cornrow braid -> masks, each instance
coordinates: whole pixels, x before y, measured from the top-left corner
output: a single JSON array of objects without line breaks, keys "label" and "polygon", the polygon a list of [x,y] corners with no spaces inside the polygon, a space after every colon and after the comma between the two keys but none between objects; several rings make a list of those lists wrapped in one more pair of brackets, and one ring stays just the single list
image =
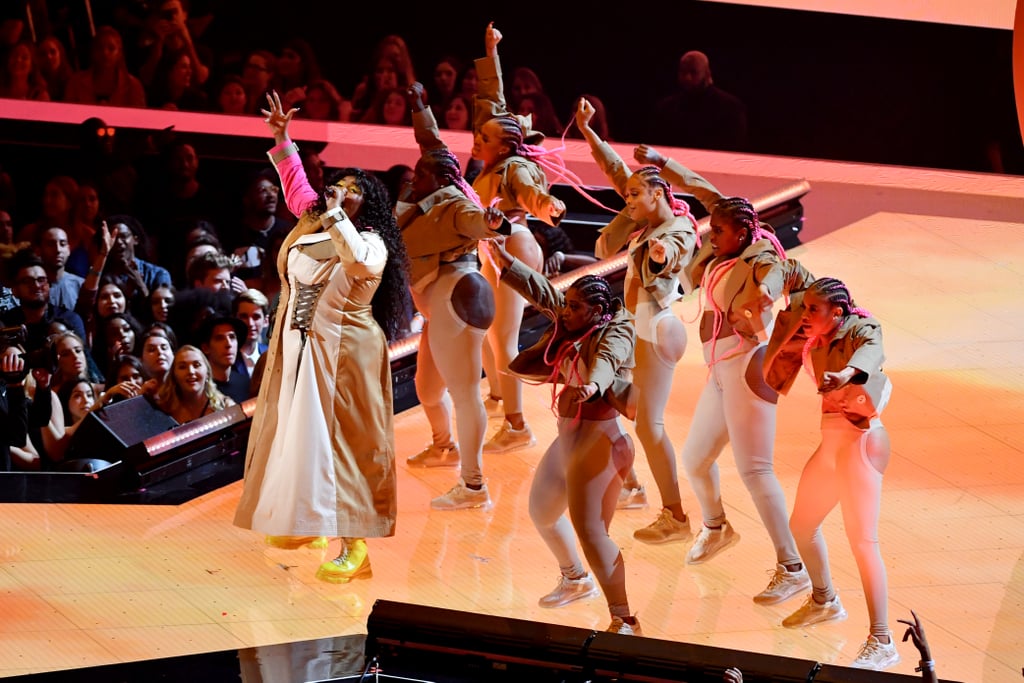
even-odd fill
[{"label": "cornrow braid", "polygon": [[712,209],[712,213],[717,213],[723,218],[735,224],[741,225],[747,228],[751,244],[761,239],[768,239],[773,245],[780,258],[786,259],[785,251],[775,235],[771,232],[762,228],[755,208],[747,199],[740,197],[725,197],[716,202]]},{"label": "cornrow braid", "polygon": [[[640,168],[635,171],[649,186],[657,185],[663,189],[665,196],[674,215],[687,217],[696,229],[697,222],[690,209],[689,205],[675,196],[672,190],[670,183],[661,176],[661,169],[653,165],[648,165]],[[697,239],[697,245],[700,246],[700,238],[698,232]]]},{"label": "cornrow braid", "polygon": [[614,299],[610,285],[604,278],[596,275],[584,275],[576,280],[570,285],[571,289],[575,290],[588,305],[600,305],[602,312],[601,324],[605,324],[611,320]]},{"label": "cornrow braid", "polygon": [[842,309],[844,316],[853,314],[862,317],[871,317],[870,312],[855,305],[847,287],[843,282],[835,278],[823,277],[812,283],[809,289],[833,306],[838,306]]},{"label": "cornrow braid", "polygon": [[446,185],[454,185],[478,206],[483,206],[478,194],[463,177],[458,159],[447,147],[439,147],[424,151],[422,158],[433,174]]}]

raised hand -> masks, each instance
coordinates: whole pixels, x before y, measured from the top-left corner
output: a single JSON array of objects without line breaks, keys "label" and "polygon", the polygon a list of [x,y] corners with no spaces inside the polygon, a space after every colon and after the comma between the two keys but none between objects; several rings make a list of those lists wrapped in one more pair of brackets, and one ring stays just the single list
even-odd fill
[{"label": "raised hand", "polygon": [[925,635],[925,632],[919,618],[913,610],[911,610],[913,621],[898,618],[898,622],[906,624],[908,627],[903,636],[902,640],[905,642],[910,638],[915,646],[921,654],[921,659],[925,661],[931,660],[930,648]]},{"label": "raised hand", "polygon": [[425,107],[425,87],[418,81],[409,85],[405,94],[407,103],[413,112],[422,111]]},{"label": "raised hand", "polygon": [[654,165],[663,168],[668,159],[654,148],[642,143],[634,149],[634,159],[639,162],[646,165]]},{"label": "raised hand", "polygon": [[595,107],[585,98],[581,98],[578,102],[575,117],[577,127],[582,131],[585,127],[589,127],[589,124],[595,113]]},{"label": "raised hand", "polygon": [[497,57],[497,46],[503,38],[502,33],[497,29],[493,27],[493,22],[490,22],[485,32],[485,45],[487,57]]},{"label": "raised hand", "polygon": [[292,108],[285,112],[280,96],[275,90],[266,95],[268,101],[269,109],[261,109],[261,113],[266,117],[264,120],[268,125],[274,137],[276,143],[280,143],[289,139],[288,134],[288,126],[291,120],[298,111],[298,108]]}]

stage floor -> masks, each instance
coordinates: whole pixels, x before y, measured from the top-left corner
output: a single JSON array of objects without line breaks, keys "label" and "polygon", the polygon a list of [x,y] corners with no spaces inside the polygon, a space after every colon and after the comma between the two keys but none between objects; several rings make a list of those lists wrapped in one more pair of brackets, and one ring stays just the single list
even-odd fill
[{"label": "stage floor", "polygon": [[[288,551],[265,548],[260,537],[230,524],[242,484],[236,483],[180,506],[1,505],[0,522],[0,677],[361,633],[376,598],[598,629],[609,622],[603,598],[592,599],[555,611],[538,609],[536,599],[553,587],[559,570],[531,524],[526,506],[534,466],[555,432],[546,387],[526,387],[526,412],[539,441],[536,447],[512,454],[485,457],[485,471],[495,505],[487,511],[432,512],[427,501],[455,483],[454,470],[408,470],[403,461],[429,441],[429,428],[418,406],[396,417],[399,458],[399,517],[396,537],[370,541],[374,578],[345,586],[328,585],[313,578],[323,555],[309,550]],[[893,456],[884,482],[881,541],[890,581],[890,624],[900,638],[897,620],[915,609],[924,621],[940,677],[971,683],[1018,681],[1024,660],[1024,317],[1024,223],[931,215],[925,205],[911,213],[872,213],[793,250],[816,275],[834,275],[848,282],[857,301],[883,321],[893,397],[883,417],[892,438]],[[845,664],[867,635],[866,607],[838,509],[826,523],[835,583],[850,614],[848,620],[791,632],[778,624],[801,600],[763,608],[752,603],[774,565],[773,550],[726,449],[720,460],[724,501],[742,542],[705,566],[684,565],[685,543],[651,547],[632,540],[632,530],[651,521],[658,510],[657,493],[642,454],[636,462],[651,499],[651,508],[617,513],[610,532],[624,552],[631,605],[651,637]],[[803,376],[778,410],[777,470],[791,505],[801,467],[817,443],[819,407],[810,381]],[[688,324],[691,345],[677,368],[667,427],[678,452],[687,431],[693,406],[705,379],[694,325]],[[912,675],[919,656],[909,643],[899,643],[903,661],[890,671]],[[694,319],[696,302],[689,298],[676,305],[681,318]],[[697,504],[683,476],[684,507],[699,518]]]}]

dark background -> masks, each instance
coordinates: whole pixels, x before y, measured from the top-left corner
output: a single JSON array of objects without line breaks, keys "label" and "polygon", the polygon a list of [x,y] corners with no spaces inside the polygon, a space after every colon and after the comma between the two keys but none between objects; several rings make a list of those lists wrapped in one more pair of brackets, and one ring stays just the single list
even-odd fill
[{"label": "dark background", "polygon": [[517,65],[536,70],[566,124],[576,96],[587,91],[605,100],[614,140],[657,143],[645,129],[656,100],[674,87],[677,62],[682,53],[695,48],[708,54],[716,84],[747,103],[750,126],[749,152],[791,156],[981,171],[994,170],[986,149],[998,143],[1008,173],[1024,173],[1024,160],[1013,95],[1011,56],[1012,31],[701,2],[619,3],[609,12],[592,3],[468,3],[455,0],[400,8],[399,4],[344,2],[293,2],[262,9],[263,3],[209,0],[215,17],[203,41],[225,52],[261,45],[272,49],[294,35],[313,42],[325,74],[347,97],[367,67],[373,47],[382,36],[396,32],[408,42],[419,79],[428,83],[436,57],[452,52],[468,60],[482,55],[484,28],[492,19],[505,36],[499,48],[506,75]]}]

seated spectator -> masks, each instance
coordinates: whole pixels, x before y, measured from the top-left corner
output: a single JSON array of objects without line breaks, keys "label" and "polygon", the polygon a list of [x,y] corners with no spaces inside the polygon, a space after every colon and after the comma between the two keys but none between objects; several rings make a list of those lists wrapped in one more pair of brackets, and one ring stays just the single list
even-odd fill
[{"label": "seated spectator", "polygon": [[129,313],[123,312],[113,314],[99,321],[96,336],[92,345],[91,351],[97,367],[106,369],[119,356],[124,354],[139,355],[139,344],[143,331],[141,324]]},{"label": "seated spectator", "polygon": [[[594,113],[589,123],[590,127],[596,132],[601,139],[607,142],[612,140],[609,134],[609,129],[607,111],[603,101],[596,96],[591,94],[583,94],[573,102],[573,111],[569,121],[574,121],[575,112],[578,108],[580,100],[584,99],[588,101],[593,105]],[[580,139],[585,138],[576,125],[570,125],[567,130],[566,137]]]},{"label": "seated spectator", "polygon": [[146,95],[142,82],[129,72],[126,62],[121,34],[112,26],[100,26],[91,42],[89,66],[70,76],[64,95],[64,101],[71,103],[104,105],[141,108],[146,106]]},{"label": "seated spectator", "polygon": [[388,88],[378,92],[368,108],[358,121],[362,123],[396,126],[412,126],[412,112],[405,101],[405,88]]},{"label": "seated spectator", "polygon": [[183,424],[236,404],[231,398],[223,394],[213,382],[211,367],[205,355],[197,347],[186,345],[178,349],[175,355],[171,370],[158,390],[155,401],[158,408]]},{"label": "seated spectator", "polygon": [[210,72],[206,64],[212,62],[210,58],[202,59],[189,27],[187,11],[181,0],[159,0],[147,4],[150,10],[146,18],[144,28],[140,35],[138,47],[143,54],[143,60],[138,70],[144,86],[151,87],[157,81],[161,61],[167,58],[168,53],[182,54],[188,57],[190,69],[194,71],[194,81],[197,88],[206,83]]},{"label": "seated spectator", "polygon": [[735,151],[744,149],[747,141],[747,119],[745,106],[738,98],[714,85],[708,58],[703,52],[689,51],[681,57],[678,66],[676,91],[660,100],[654,108],[649,136],[651,140],[661,144],[680,147]]},{"label": "seated spectator", "polygon": [[266,296],[257,289],[247,289],[236,297],[233,303],[233,315],[243,322],[247,329],[246,335],[240,341],[237,360],[235,364],[236,369],[243,371],[251,377],[255,366],[262,354],[266,352],[268,346],[267,342],[270,319],[270,305]]},{"label": "seated spectator", "polygon": [[101,405],[106,405],[143,394],[144,383],[149,379],[140,359],[136,356],[128,354],[122,354],[112,362],[107,373],[109,388],[100,394],[98,401]]},{"label": "seated spectator", "polygon": [[[320,66],[312,45],[306,40],[299,38],[289,39],[281,48],[276,58],[276,73],[272,76],[269,90],[280,94],[284,102],[300,102],[305,96],[305,88],[311,83],[322,78]],[[265,99],[259,102],[260,107],[264,107]]]},{"label": "seated spectator", "polygon": [[0,432],[0,471],[7,472],[16,469],[30,469],[38,467],[38,460],[22,450],[23,457],[12,454],[16,449],[23,449],[28,442],[29,422],[28,399],[25,394],[24,383],[28,369],[18,347],[10,346],[0,351],[0,424],[4,425]]},{"label": "seated spectator", "polygon": [[248,331],[246,324],[236,317],[230,316],[221,317],[209,316],[202,323],[198,336],[201,342],[201,348],[210,364],[212,378],[218,389],[237,403],[241,403],[250,397],[250,376],[246,369],[237,369],[238,351],[241,341],[247,339]]},{"label": "seated spectator", "polygon": [[309,83],[305,88],[303,98],[292,105],[300,109],[295,117],[306,119],[331,122],[348,121],[351,114],[352,104],[340,95],[332,83],[324,79],[317,79]]},{"label": "seated spectator", "polygon": [[162,383],[171,369],[177,345],[173,333],[168,335],[167,330],[151,327],[144,331],[141,337],[141,349],[140,358],[146,378],[144,388],[147,395],[155,395],[156,391]]},{"label": "seated spectator", "polygon": [[50,282],[50,302],[70,310],[75,310],[84,277],[65,271],[65,265],[70,255],[70,251],[67,233],[62,228],[52,227],[38,232],[35,250],[42,262]]},{"label": "seated spectator", "polygon": [[150,107],[168,110],[201,112],[209,110],[209,102],[206,94],[194,79],[194,66],[193,57],[185,51],[165,52],[158,63],[152,82],[147,90],[147,101]]},{"label": "seated spectator", "polygon": [[64,101],[66,88],[74,70],[68,59],[67,52],[63,42],[56,37],[52,35],[44,38],[37,43],[36,57],[42,78],[46,81],[50,101]]},{"label": "seated spectator", "polygon": [[249,115],[251,111],[251,105],[248,100],[248,95],[242,78],[235,74],[227,74],[221,80],[217,88],[213,102],[212,111],[219,113],[231,115]]},{"label": "seated spectator", "polygon": [[436,61],[433,72],[433,81],[428,93],[430,106],[436,112],[443,112],[449,102],[458,92],[459,78],[465,67],[464,61],[453,55],[445,55]]},{"label": "seated spectator", "polygon": [[380,100],[383,92],[397,88],[403,91],[410,83],[404,82],[400,66],[395,56],[382,55],[372,62],[371,70],[364,76],[362,81],[355,89],[351,98],[352,108],[350,120],[354,121],[363,122],[375,104]]},{"label": "seated spectator", "polygon": [[47,85],[42,75],[35,57],[35,46],[31,41],[25,40],[15,44],[5,53],[6,59],[0,74],[0,98],[43,101],[50,101]]},{"label": "seated spectator", "polygon": [[150,322],[167,323],[172,309],[175,303],[175,298],[176,294],[174,286],[166,283],[158,286],[150,293],[150,305],[151,315]]},{"label": "seated spectator", "polygon": [[215,292],[220,291],[240,292],[246,289],[245,283],[232,274],[237,262],[230,257],[222,253],[212,253],[208,252],[201,254],[190,261],[187,267],[187,278],[192,289],[204,289]]},{"label": "seated spectator", "polygon": [[450,130],[456,130],[473,131],[473,126],[472,116],[473,108],[473,100],[462,93],[456,93],[451,96],[442,110],[443,114],[442,121],[443,127]]},{"label": "seated spectator", "polygon": [[85,336],[84,322],[75,312],[64,307],[51,304],[49,300],[49,280],[41,260],[32,250],[26,249],[18,252],[12,257],[8,266],[13,282],[12,292],[19,302],[18,306],[4,313],[4,321],[6,325],[25,325],[27,332],[25,347],[27,354],[46,347],[50,324],[55,321],[60,322],[84,340]]},{"label": "seated spectator", "polygon": [[[52,227],[62,227],[69,236],[69,246],[76,250],[79,240],[72,240],[73,234],[76,238],[79,234],[75,229],[74,209],[78,198],[79,187],[77,181],[66,175],[56,175],[49,178],[44,186],[40,202],[40,213],[35,221],[24,226],[16,232],[15,238],[17,242],[26,241],[35,243],[41,230]],[[76,273],[84,276],[83,272]]]},{"label": "seated spectator", "polygon": [[530,95],[538,93],[544,93],[544,89],[540,78],[534,70],[528,67],[520,67],[514,69],[512,75],[511,84],[509,90],[509,104],[512,111],[518,111],[520,102],[525,95]]},{"label": "seated spectator", "polygon": [[225,252],[235,257],[240,264],[234,274],[245,281],[249,287],[260,285],[263,261],[268,258],[276,263],[277,252],[268,251],[274,242],[288,233],[294,223],[278,218],[278,209],[280,190],[276,172],[270,167],[261,169],[250,177],[241,196],[240,209],[235,222],[226,224],[225,235]]},{"label": "seated spectator", "polygon": [[554,106],[548,96],[543,92],[523,93],[519,98],[516,113],[520,115],[530,117],[532,130],[540,132],[549,137],[560,138],[563,131],[563,127],[557,116]]},{"label": "seated spectator", "polygon": [[258,49],[251,52],[246,56],[241,72],[241,79],[246,91],[248,105],[250,114],[259,114],[265,103],[266,95],[270,90],[272,78],[276,70],[276,57],[270,50]]},{"label": "seated spectator", "polygon": [[92,382],[96,391],[101,391],[107,380],[104,375],[88,352],[84,340],[72,331],[64,331],[51,335],[49,342],[51,368],[55,369],[48,384],[57,392],[64,384],[72,379],[83,377]]},{"label": "seated spectator", "polygon": [[87,414],[97,407],[94,385],[86,379],[80,377],[67,382],[55,393],[48,386],[45,391],[37,391],[35,401],[46,400],[48,395],[58,404],[51,407],[50,421],[41,431],[44,461],[41,466],[45,470],[92,472],[108,467],[111,463],[100,459],[90,458],[79,458],[68,460],[66,456],[75,434]]}]

